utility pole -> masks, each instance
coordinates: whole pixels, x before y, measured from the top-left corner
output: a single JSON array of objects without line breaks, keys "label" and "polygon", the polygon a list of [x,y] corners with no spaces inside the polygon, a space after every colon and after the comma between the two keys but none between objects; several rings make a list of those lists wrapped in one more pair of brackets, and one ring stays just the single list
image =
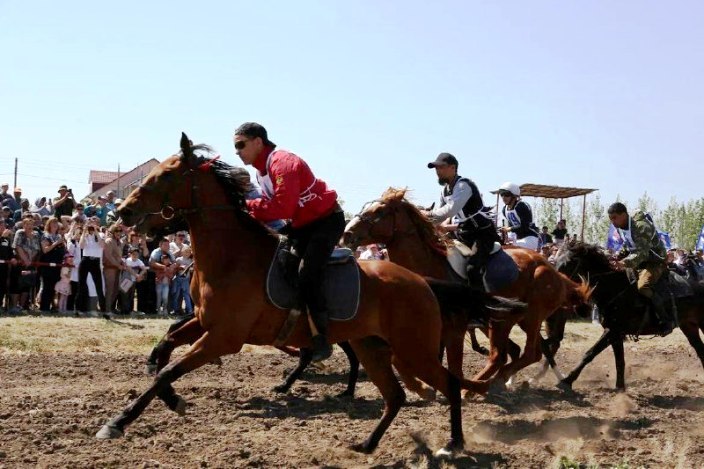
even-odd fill
[{"label": "utility pole", "polygon": [[14,173],[14,183],[13,187],[17,187],[17,178],[18,162],[18,158],[15,158]]}]

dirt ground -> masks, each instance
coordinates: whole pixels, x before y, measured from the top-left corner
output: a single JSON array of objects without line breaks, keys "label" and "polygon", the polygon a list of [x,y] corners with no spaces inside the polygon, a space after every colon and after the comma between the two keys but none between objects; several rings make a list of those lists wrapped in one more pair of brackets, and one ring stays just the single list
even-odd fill
[{"label": "dirt ground", "polygon": [[[360,455],[346,448],[368,436],[381,414],[382,404],[379,393],[362,373],[355,400],[339,400],[333,396],[343,390],[348,367],[343,353],[337,350],[326,371],[309,371],[286,397],[271,391],[295,361],[273,349],[248,347],[243,353],[225,358],[222,367],[210,365],[180,379],[174,387],[188,402],[187,417],[178,417],[156,399],[120,440],[97,441],[93,434],[152,381],[144,372],[145,355],[168,324],[166,320],[131,320],[118,323],[98,319],[0,318],[0,467],[498,467],[704,467],[704,399],[701,395],[704,373],[698,359],[678,330],[669,337],[626,343],[628,393],[614,392],[613,355],[609,349],[587,368],[575,386],[575,394],[568,397],[554,387],[555,379],[551,374],[529,389],[519,385],[536,372],[535,365],[519,375],[518,385],[505,399],[490,401],[477,396],[462,407],[467,450],[450,459],[438,460],[431,455],[449,439],[449,412],[443,401],[428,403],[409,393],[409,404],[403,408],[373,455]],[[600,334],[601,327],[586,323],[569,324],[565,343],[557,358],[562,370],[569,371]],[[465,373],[471,375],[483,365],[484,357],[465,351]]]}]

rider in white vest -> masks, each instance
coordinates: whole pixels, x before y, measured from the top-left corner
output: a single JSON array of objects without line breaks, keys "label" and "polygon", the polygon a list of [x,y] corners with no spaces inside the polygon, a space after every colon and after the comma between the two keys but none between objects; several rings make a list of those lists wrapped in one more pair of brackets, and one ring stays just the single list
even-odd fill
[{"label": "rider in white vest", "polygon": [[454,156],[448,153],[440,153],[434,162],[428,163],[428,168],[435,169],[438,179],[438,183],[443,186],[439,207],[423,213],[443,230],[451,233],[470,248],[475,249],[475,253],[468,259],[469,263],[467,272],[470,284],[479,286],[483,283],[481,279],[487,261],[494,248],[494,244],[497,239],[495,226],[493,220],[485,210],[481,195],[476,185],[472,180],[457,175],[458,161]]},{"label": "rider in white vest", "polygon": [[502,210],[502,214],[507,221],[508,225],[501,228],[504,233],[513,233],[516,237],[516,246],[522,247],[530,250],[537,251],[539,246],[539,234],[537,228],[533,222],[532,210],[530,206],[520,198],[520,188],[517,184],[506,182],[499,189],[499,193],[505,205]]}]

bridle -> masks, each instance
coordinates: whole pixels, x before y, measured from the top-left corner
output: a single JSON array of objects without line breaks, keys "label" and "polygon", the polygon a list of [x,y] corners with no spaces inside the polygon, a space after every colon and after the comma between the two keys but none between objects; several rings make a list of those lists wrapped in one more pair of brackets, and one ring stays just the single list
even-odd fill
[{"label": "bridle", "polygon": [[[367,224],[369,227],[369,233],[371,236],[371,231],[378,222],[385,218],[386,215],[382,213],[374,216],[372,214],[366,213],[365,208],[369,207],[374,204],[377,203],[384,207],[388,205],[388,203],[381,199],[375,199],[364,204],[363,205],[362,209],[358,214],[354,215],[350,223],[355,220],[359,220],[359,222]],[[402,230],[398,228],[397,217],[398,208],[391,211],[392,219],[392,231],[394,234],[399,234],[406,235],[411,234],[415,231],[414,227],[408,229]]]},{"label": "bridle", "polygon": [[[148,216],[155,215],[161,216],[164,220],[169,221],[173,219],[177,216],[183,216],[198,213],[205,217],[205,211],[212,210],[241,210],[243,207],[232,204],[205,206],[199,205],[196,193],[199,187],[196,183],[195,175],[196,171],[206,172],[210,170],[212,165],[220,157],[219,155],[199,165],[195,169],[190,167],[175,175],[167,173],[161,177],[176,177],[189,180],[191,184],[183,184],[190,189],[190,195],[191,203],[189,207],[173,207],[170,203],[170,192],[164,192],[162,196],[161,210],[153,212],[141,212],[140,218],[135,222],[135,226],[141,225]],[[137,189],[147,193],[154,190],[154,188],[144,184],[140,184]]]}]

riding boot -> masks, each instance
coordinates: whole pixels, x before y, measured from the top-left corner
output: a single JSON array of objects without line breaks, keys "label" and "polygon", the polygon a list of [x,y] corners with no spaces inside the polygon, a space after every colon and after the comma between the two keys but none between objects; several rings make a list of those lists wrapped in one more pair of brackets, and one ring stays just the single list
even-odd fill
[{"label": "riding boot", "polygon": [[670,334],[673,330],[675,326],[674,320],[669,315],[664,306],[664,300],[659,294],[654,292],[651,298],[651,303],[653,307],[653,311],[659,322],[660,333],[663,337]]},{"label": "riding boot", "polygon": [[470,264],[467,267],[467,276],[469,287],[474,290],[485,291],[483,275],[485,270],[481,267]]},{"label": "riding boot", "polygon": [[324,361],[332,355],[332,347],[327,340],[327,318],[325,313],[312,314],[309,309],[309,312],[319,334],[312,336],[312,361],[317,362]]}]

